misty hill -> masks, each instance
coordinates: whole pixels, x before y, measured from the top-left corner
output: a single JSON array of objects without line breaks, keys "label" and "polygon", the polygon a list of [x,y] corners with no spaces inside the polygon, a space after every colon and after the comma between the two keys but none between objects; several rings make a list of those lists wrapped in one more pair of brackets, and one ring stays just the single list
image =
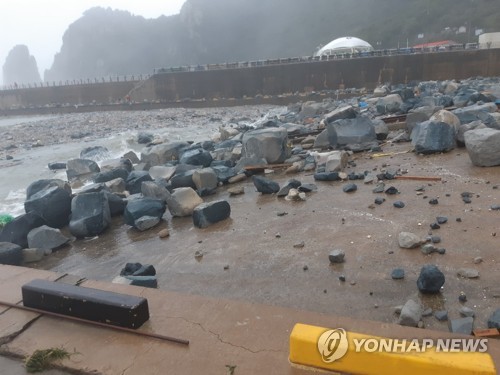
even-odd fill
[{"label": "misty hill", "polygon": [[[500,11],[496,0],[355,0],[187,0],[179,15],[149,19],[132,15],[127,12],[93,7],[67,29],[64,35],[61,51],[56,55],[53,65],[45,74],[46,81],[152,72],[154,68],[191,64],[214,63],[312,55],[319,45],[323,45],[338,37],[350,35],[365,39],[377,48],[395,48],[398,43],[402,46],[444,39],[451,39],[461,43],[477,41],[473,30],[480,27],[485,31],[496,31],[500,24]],[[468,31],[460,34],[455,33],[462,26],[466,26]],[[424,34],[423,38],[417,40],[417,34]]]},{"label": "misty hill", "polygon": [[24,45],[16,45],[9,53],[3,66],[3,81],[5,85],[35,83],[41,82],[41,80],[36,61],[34,57],[30,55],[28,47]]}]

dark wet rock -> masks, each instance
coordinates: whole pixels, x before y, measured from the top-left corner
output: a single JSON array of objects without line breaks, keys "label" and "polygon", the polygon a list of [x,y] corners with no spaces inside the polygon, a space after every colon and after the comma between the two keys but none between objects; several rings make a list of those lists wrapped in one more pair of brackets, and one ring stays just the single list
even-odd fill
[{"label": "dark wet rock", "polygon": [[493,204],[495,205],[491,205],[490,208],[491,210],[495,211],[499,211],[500,209],[500,204]]},{"label": "dark wet rock", "polygon": [[374,202],[375,204],[380,205],[384,203],[385,202],[385,198],[377,197]]},{"label": "dark wet rock", "polygon": [[88,193],[80,194],[74,197],[71,203],[71,220],[69,224],[69,227],[71,234],[78,238],[95,236],[100,234],[106,230],[111,224],[111,216],[107,196],[105,192],[99,192],[97,193]]},{"label": "dark wet rock", "polygon": [[344,282],[346,281],[346,277],[343,275],[341,275],[338,277],[339,281]]},{"label": "dark wet rock", "polygon": [[196,170],[193,172],[192,179],[194,183],[197,190],[199,191],[205,189],[209,190],[213,190],[217,188],[218,184],[218,177],[215,171],[211,168],[204,168],[202,169]]},{"label": "dark wet rock", "polygon": [[104,191],[106,192],[104,192],[107,198],[111,217],[113,217],[118,216],[123,214],[126,206],[127,205],[127,201],[119,196],[110,192]]},{"label": "dark wet rock", "polygon": [[380,193],[384,192],[385,188],[385,184],[383,183],[378,183],[374,189],[371,191],[374,193]]},{"label": "dark wet rock", "polygon": [[100,146],[92,146],[90,147],[84,148],[80,153],[80,159],[87,159],[95,161],[98,161],[106,159],[110,157],[110,153],[108,149],[106,147]]},{"label": "dark wet rock", "polygon": [[464,293],[460,293],[459,297],[458,298],[459,302],[463,303],[467,302],[467,297]]},{"label": "dark wet rock", "polygon": [[337,143],[341,146],[368,143],[376,141],[376,136],[374,124],[368,117],[362,116],[352,119],[345,119],[339,120],[327,125],[327,129],[333,127],[337,135]]},{"label": "dark wet rock", "polygon": [[393,203],[393,206],[396,208],[403,208],[405,207],[405,203],[401,201],[397,201]]},{"label": "dark wet rock", "polygon": [[102,183],[107,182],[113,180],[117,178],[121,178],[126,181],[129,175],[129,171],[123,168],[117,168],[107,171],[100,172],[94,175],[93,180],[96,183]]},{"label": "dark wet rock", "polygon": [[329,259],[330,263],[343,263],[345,260],[345,253],[343,250],[337,249],[338,250],[333,250],[329,255]]},{"label": "dark wet rock", "polygon": [[20,266],[22,262],[23,258],[23,253],[22,249],[19,245],[7,242],[0,242],[0,264],[9,265]]},{"label": "dark wet rock", "polygon": [[390,187],[385,190],[385,194],[391,195],[395,195],[400,193],[399,192],[398,189],[393,186]]},{"label": "dark wet rock", "polygon": [[408,300],[402,308],[398,322],[398,324],[405,326],[413,327],[417,326],[422,317],[422,308],[421,304],[412,300]]},{"label": "dark wet rock", "polygon": [[347,105],[338,108],[330,112],[324,116],[325,121],[328,125],[328,123],[332,123],[337,120],[346,119],[353,119],[357,117],[357,113],[356,109],[352,106],[351,105]]},{"label": "dark wet rock", "polygon": [[472,162],[475,166],[488,167],[500,165],[500,130],[487,128],[485,129],[478,129],[467,131],[464,136],[465,140],[465,144],[470,158]]},{"label": "dark wet rock", "polygon": [[437,223],[441,225],[446,223],[448,222],[448,218],[444,216],[440,216],[436,217],[436,219]]},{"label": "dark wet rock", "polygon": [[282,128],[266,128],[246,132],[243,136],[242,141],[243,146],[242,153],[242,157],[257,159],[265,159],[268,164],[283,163],[288,157],[288,149],[287,145],[288,141],[288,134],[286,129]]},{"label": "dark wet rock", "polygon": [[317,181],[340,181],[341,179],[338,172],[331,172],[327,173],[325,172],[321,172],[319,173],[315,173],[314,175],[314,179]]},{"label": "dark wet rock", "polygon": [[130,193],[131,194],[136,194],[141,193],[142,185],[143,182],[149,181],[153,181],[152,177],[151,177],[147,171],[132,171],[128,176],[126,180],[125,179],[126,184],[126,188]]},{"label": "dark wet rock", "polygon": [[[313,147],[315,149],[322,149],[322,150],[330,148],[336,148],[337,146],[337,135],[334,127],[332,126],[333,127],[328,127],[321,132],[316,138],[314,142]],[[293,155],[293,150],[292,153]]]},{"label": "dark wet rock", "polygon": [[472,309],[465,306],[461,306],[459,309],[459,312],[461,316],[466,317],[473,317],[475,316],[475,312]]},{"label": "dark wet rock", "polygon": [[205,168],[209,167],[213,160],[213,159],[209,151],[204,150],[200,148],[195,149],[186,151],[181,155],[180,160],[180,164],[187,164],[192,165],[201,166]]},{"label": "dark wet rock", "polygon": [[152,198],[142,198],[129,201],[124,212],[124,219],[126,224],[131,226],[135,226],[135,221],[145,216],[149,216],[154,217],[161,219],[166,209],[166,205],[164,201]]},{"label": "dark wet rock", "polygon": [[352,183],[351,183],[343,186],[343,192],[347,193],[351,193],[357,191],[357,185]]},{"label": "dark wet rock", "polygon": [[431,244],[427,244],[421,247],[421,252],[426,255],[429,255],[435,252],[437,252],[437,249]]},{"label": "dark wet rock", "polygon": [[440,255],[444,255],[446,253],[446,249],[444,248],[438,248],[437,251]]},{"label": "dark wet rock", "polygon": [[447,321],[448,319],[448,311],[446,310],[439,310],[434,313],[435,318],[439,321]]},{"label": "dark wet rock", "polygon": [[66,163],[64,162],[52,162],[48,164],[49,171],[50,170],[59,170],[66,169]]},{"label": "dark wet rock", "polygon": [[163,165],[170,161],[179,159],[179,154],[181,150],[189,146],[189,144],[185,142],[175,142],[169,143],[156,145],[148,147],[143,150],[141,154],[141,162],[150,166]]},{"label": "dark wet rock", "polygon": [[139,132],[137,138],[137,142],[140,144],[148,144],[154,141],[154,136],[152,133],[144,132]]},{"label": "dark wet rock", "polygon": [[154,266],[148,264],[144,265],[140,263],[127,263],[120,273],[121,276],[154,276],[156,275],[156,271],[154,267]]},{"label": "dark wet rock", "polygon": [[440,292],[440,288],[444,285],[445,281],[445,277],[438,267],[434,265],[426,265],[422,267],[419,277],[417,281],[417,286],[421,293],[428,294],[432,294]]},{"label": "dark wet rock", "polygon": [[[379,119],[373,121],[376,135],[376,139],[380,141],[386,140],[389,133],[389,126],[383,121]],[[377,147],[376,148],[371,150],[373,152],[381,152],[382,150],[381,148]]]},{"label": "dark wet rock", "polygon": [[461,334],[470,335],[473,329],[474,318],[472,317],[464,317],[466,318],[452,319],[449,323],[450,327],[449,327],[451,332],[453,333],[457,333]]},{"label": "dark wet rock", "polygon": [[133,225],[137,230],[141,231],[145,231],[150,229],[154,227],[159,224],[161,220],[159,217],[147,216],[143,216],[138,219],[134,221],[134,225]]},{"label": "dark wet rock", "polygon": [[222,183],[228,183],[229,179],[237,175],[235,168],[233,168],[225,166],[212,166],[213,171],[214,171],[217,176],[218,181]]},{"label": "dark wet rock", "polygon": [[140,163],[140,160],[136,153],[133,151],[129,151],[123,155],[122,158],[130,160],[130,161],[132,164],[136,164]]},{"label": "dark wet rock", "polygon": [[169,181],[173,189],[184,187],[189,187],[195,189],[196,189],[196,186],[193,180],[193,176],[196,170],[192,169],[181,172],[176,172],[176,173]]},{"label": "dark wet rock", "polygon": [[278,193],[280,189],[280,187],[278,183],[269,179],[259,176],[253,176],[252,181],[253,179],[254,186],[256,187],[257,191],[263,194],[271,194]]},{"label": "dark wet rock", "polygon": [[33,211],[43,218],[47,225],[54,228],[61,228],[68,224],[71,211],[71,197],[67,190],[64,189],[57,186],[53,186],[42,190],[32,195],[29,199],[25,201],[24,205],[26,213]]},{"label": "dark wet rock", "polygon": [[167,198],[167,202],[168,208],[173,217],[178,217],[191,216],[195,208],[204,202],[199,196],[194,189],[188,187],[186,188],[178,188],[173,191],[171,195]]},{"label": "dark wet rock", "polygon": [[430,241],[434,244],[440,243],[441,241],[441,237],[437,236],[431,236],[430,239]]},{"label": "dark wet rock", "polygon": [[88,159],[72,159],[67,162],[67,167],[66,172],[68,180],[73,180],[77,178],[81,179],[85,179],[90,178],[96,173],[100,172],[100,168],[95,161]]},{"label": "dark wet rock", "polygon": [[430,227],[433,230],[437,230],[441,228],[439,224],[437,223],[432,223],[431,222]]},{"label": "dark wet rock", "polygon": [[30,212],[19,216],[15,218],[4,226],[0,233],[0,242],[7,242],[16,244],[24,248],[28,248],[28,242],[27,237],[29,232],[33,229],[41,226],[46,224],[45,220],[41,216],[34,212]]},{"label": "dark wet rock", "polygon": [[500,329],[500,309],[497,309],[489,318],[487,324],[488,324],[488,328],[495,328]]},{"label": "dark wet rock", "polygon": [[299,192],[306,192],[304,193],[314,192],[318,190],[317,186],[315,184],[307,183],[305,184],[301,184],[298,188]]},{"label": "dark wet rock", "polygon": [[392,270],[391,274],[391,278],[395,280],[403,279],[405,275],[405,273],[404,269],[400,268],[396,268]]},{"label": "dark wet rock", "polygon": [[432,114],[433,113],[419,112],[411,112],[407,114],[406,125],[408,133],[411,134],[414,127],[419,123],[424,122],[428,120]]},{"label": "dark wet rock", "polygon": [[489,127],[495,127],[497,126],[496,122],[494,118],[491,114],[497,111],[497,106],[493,103],[486,103],[488,104],[476,105],[471,105],[466,107],[453,110],[453,114],[458,117],[461,123],[465,124],[480,120]]},{"label": "dark wet rock", "polygon": [[26,192],[27,200],[33,195],[49,187],[56,186],[65,189],[71,196],[72,190],[69,184],[65,181],[58,179],[42,179],[33,182],[27,187]]},{"label": "dark wet rock", "polygon": [[435,205],[439,204],[439,202],[437,198],[432,198],[434,199],[430,199],[429,202],[430,205]]},{"label": "dark wet rock", "polygon": [[45,225],[40,227],[33,229],[29,232],[27,238],[29,248],[49,249],[53,250],[58,248],[66,244],[71,240],[61,233],[59,229],[52,228]]},{"label": "dark wet rock", "polygon": [[163,186],[154,181],[144,181],[141,185],[141,192],[144,197],[148,197],[161,200],[165,202],[168,196],[168,193],[167,189]]},{"label": "dark wet rock", "polygon": [[415,152],[423,154],[429,154],[449,151],[455,148],[456,144],[455,139],[455,130],[452,125],[442,122],[437,122],[428,121],[417,124],[414,128],[411,135],[412,140],[412,144],[415,148]]},{"label": "dark wet rock", "polygon": [[224,200],[214,201],[215,202],[205,203],[201,204],[196,207],[193,212],[193,222],[196,227],[201,228],[205,228],[220,221],[224,220],[230,217],[231,210],[230,206],[228,202]]}]

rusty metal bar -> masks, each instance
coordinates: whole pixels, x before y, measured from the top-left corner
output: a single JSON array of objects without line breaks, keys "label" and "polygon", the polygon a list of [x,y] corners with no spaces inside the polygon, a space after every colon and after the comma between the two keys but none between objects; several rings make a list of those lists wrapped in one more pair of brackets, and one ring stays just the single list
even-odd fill
[{"label": "rusty metal bar", "polygon": [[134,334],[140,336],[148,337],[180,344],[185,345],[189,345],[189,340],[181,339],[178,338],[140,331],[138,331],[128,328],[117,326],[115,326],[99,322],[91,321],[79,318],[56,313],[51,312],[28,307],[14,304],[6,302],[0,301],[0,305],[8,306],[9,307],[32,312],[52,317],[59,318],[100,327],[108,328],[119,331]]}]

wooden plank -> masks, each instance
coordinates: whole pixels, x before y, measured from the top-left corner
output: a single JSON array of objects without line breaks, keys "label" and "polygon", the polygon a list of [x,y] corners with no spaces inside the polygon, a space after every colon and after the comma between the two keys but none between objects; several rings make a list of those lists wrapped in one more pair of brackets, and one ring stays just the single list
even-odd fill
[{"label": "wooden plank", "polygon": [[55,313],[76,317],[83,319],[124,327],[136,329],[149,319],[149,313],[148,304],[145,298],[112,292],[38,279],[36,279],[22,286],[22,293],[24,306]]},{"label": "wooden plank", "polygon": [[478,329],[473,331],[474,336],[479,337],[498,337],[500,336],[500,332],[498,329],[492,328],[494,329]]},{"label": "wooden plank", "polygon": [[287,168],[293,165],[294,164],[288,163],[284,163],[286,164],[272,164],[256,166],[248,166],[244,167],[245,170],[252,171],[262,170],[266,169],[270,169]]},{"label": "wooden plank", "polygon": [[408,180],[427,181],[441,181],[441,177],[425,176],[397,176],[394,178],[401,180]]}]

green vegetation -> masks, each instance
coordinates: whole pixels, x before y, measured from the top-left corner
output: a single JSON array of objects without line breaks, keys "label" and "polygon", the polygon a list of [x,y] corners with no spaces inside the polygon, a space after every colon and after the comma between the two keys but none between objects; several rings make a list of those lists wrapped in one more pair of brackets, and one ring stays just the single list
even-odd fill
[{"label": "green vegetation", "polygon": [[76,352],[70,353],[63,348],[51,348],[49,349],[37,350],[30,356],[26,358],[25,365],[26,369],[28,373],[32,373],[41,372],[48,369],[56,362],[65,359],[69,359],[72,355],[77,354]]},{"label": "green vegetation", "polygon": [[13,216],[12,216],[8,214],[0,214],[0,228],[4,228],[3,227],[14,219]]}]

